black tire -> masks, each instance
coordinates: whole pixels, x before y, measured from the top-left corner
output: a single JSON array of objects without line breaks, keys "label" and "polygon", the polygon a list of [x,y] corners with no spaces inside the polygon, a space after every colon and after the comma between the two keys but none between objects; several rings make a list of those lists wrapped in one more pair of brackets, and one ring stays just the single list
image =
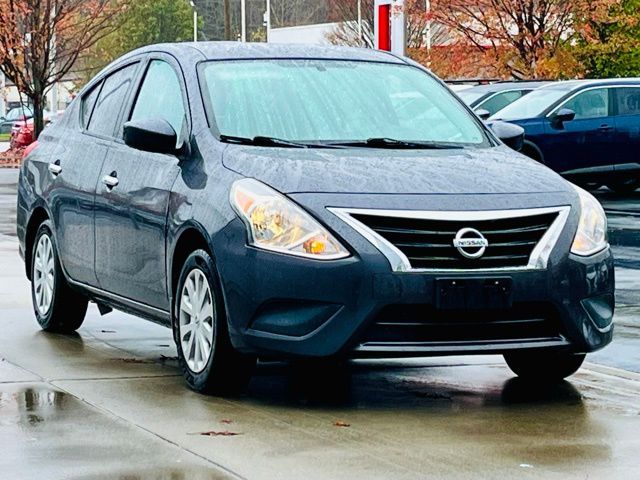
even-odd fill
[{"label": "black tire", "polygon": [[612,182],[607,184],[608,188],[619,194],[628,194],[632,193],[640,187],[640,179],[628,179]]},{"label": "black tire", "polygon": [[[174,337],[176,341],[180,367],[187,383],[191,389],[201,393],[210,394],[236,394],[245,389],[251,377],[256,364],[256,356],[239,353],[233,346],[229,337],[225,305],[219,281],[213,260],[205,250],[195,250],[186,260],[181,271],[175,295],[173,319]],[[181,303],[186,281],[195,270],[200,271],[208,283],[213,302],[213,318],[211,322],[213,329],[213,340],[210,346],[208,359],[203,369],[191,369],[189,362],[193,349],[189,350],[189,360],[183,351],[181,325]],[[194,333],[184,333],[185,342],[189,340]],[[185,313],[189,318],[189,322],[194,321],[192,317]]]},{"label": "black tire", "polygon": [[[71,333],[76,331],[82,324],[86,315],[88,299],[71,288],[67,282],[61,267],[57,253],[57,249],[50,221],[46,220],[38,228],[32,249],[31,262],[31,287],[33,307],[36,318],[42,329],[49,332],[62,333]],[[52,264],[53,268],[52,276],[53,280],[51,299],[48,309],[40,308],[38,302],[39,293],[43,287],[42,283],[38,284],[38,279],[43,277],[36,271],[37,251],[41,241],[45,242],[47,238],[50,243],[53,260]]]},{"label": "black tire", "polygon": [[504,357],[510,369],[520,378],[540,382],[558,382],[574,374],[581,366],[585,359],[586,355],[582,354],[575,354],[563,352],[517,352],[505,354]]}]

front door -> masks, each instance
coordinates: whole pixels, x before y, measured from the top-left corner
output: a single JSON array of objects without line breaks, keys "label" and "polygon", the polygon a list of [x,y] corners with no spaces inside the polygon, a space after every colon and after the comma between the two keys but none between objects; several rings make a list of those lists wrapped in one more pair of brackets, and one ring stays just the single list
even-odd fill
[{"label": "front door", "polygon": [[545,129],[547,136],[547,144],[545,149],[545,163],[554,170],[562,173],[589,174],[595,173],[611,164],[612,150],[615,146],[615,122],[612,115],[610,91],[607,87],[582,91],[557,108],[554,113],[562,109],[568,109],[574,111],[576,115],[574,120],[565,122],[561,125],[554,124],[553,115],[549,118]]},{"label": "front door", "polygon": [[[96,271],[100,286],[104,290],[149,306],[169,311],[166,271],[166,245],[167,217],[172,187],[180,172],[179,161],[177,156],[145,152],[133,149],[119,141],[111,148],[103,167],[96,202]],[[146,118],[161,118],[167,120],[176,131],[181,142],[187,129],[185,103],[181,78],[170,62],[153,58],[147,65],[145,75],[130,112],[124,120],[138,120]]]},{"label": "front door", "polygon": [[640,168],[640,86],[636,87],[627,87],[614,89],[616,100],[616,143],[618,147],[615,158],[616,168],[621,171],[627,170],[631,174],[635,174],[637,179]]}]

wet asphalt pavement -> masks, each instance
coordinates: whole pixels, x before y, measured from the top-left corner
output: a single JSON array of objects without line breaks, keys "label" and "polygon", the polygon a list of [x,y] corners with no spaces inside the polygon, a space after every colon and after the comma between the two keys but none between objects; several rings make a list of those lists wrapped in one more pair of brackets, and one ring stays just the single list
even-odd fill
[{"label": "wet asphalt pavement", "polygon": [[245,395],[225,399],[201,396],[186,389],[179,373],[169,330],[118,312],[101,317],[93,304],[78,335],[66,336],[41,333],[32,315],[28,285],[15,241],[15,171],[0,171],[0,479],[270,479],[559,478],[637,478],[640,467],[640,268],[640,221],[632,212],[640,210],[640,192],[623,200],[603,191],[598,194],[610,212],[611,240],[617,258],[618,298],[615,341],[610,347],[588,358],[589,363],[570,380],[552,388],[533,387],[514,379],[499,356],[352,362],[347,371],[301,370],[279,363],[261,364]]}]

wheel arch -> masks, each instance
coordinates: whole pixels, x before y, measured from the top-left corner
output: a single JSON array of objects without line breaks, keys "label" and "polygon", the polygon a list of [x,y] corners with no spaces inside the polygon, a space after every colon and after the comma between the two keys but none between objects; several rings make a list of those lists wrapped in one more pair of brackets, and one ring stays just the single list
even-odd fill
[{"label": "wheel arch", "polygon": [[190,254],[194,251],[200,249],[205,250],[213,259],[210,237],[201,225],[195,223],[191,223],[184,226],[176,236],[176,240],[170,255],[168,265],[168,289],[172,307],[174,298],[176,285],[177,285],[182,267]]},{"label": "wheel arch", "polygon": [[25,267],[27,278],[31,281],[31,269],[33,245],[39,226],[45,221],[51,219],[51,216],[44,206],[40,205],[35,207],[30,215],[26,230],[25,239]]},{"label": "wheel arch", "polygon": [[522,154],[527,156],[545,165],[545,160],[544,155],[541,149],[534,143],[531,140],[525,139],[521,151]]}]

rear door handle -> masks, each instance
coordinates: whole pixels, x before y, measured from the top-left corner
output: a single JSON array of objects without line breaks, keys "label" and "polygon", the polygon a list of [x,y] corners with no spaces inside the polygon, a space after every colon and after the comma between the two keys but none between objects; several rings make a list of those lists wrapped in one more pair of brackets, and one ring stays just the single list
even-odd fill
[{"label": "rear door handle", "polygon": [[48,167],[49,172],[55,177],[56,177],[62,172],[62,168],[60,164],[60,160],[56,160],[55,162],[49,164]]},{"label": "rear door handle", "polygon": [[111,190],[119,184],[119,181],[117,177],[117,173],[116,172],[112,172],[112,173],[103,177],[102,182],[106,185],[107,189]]}]

